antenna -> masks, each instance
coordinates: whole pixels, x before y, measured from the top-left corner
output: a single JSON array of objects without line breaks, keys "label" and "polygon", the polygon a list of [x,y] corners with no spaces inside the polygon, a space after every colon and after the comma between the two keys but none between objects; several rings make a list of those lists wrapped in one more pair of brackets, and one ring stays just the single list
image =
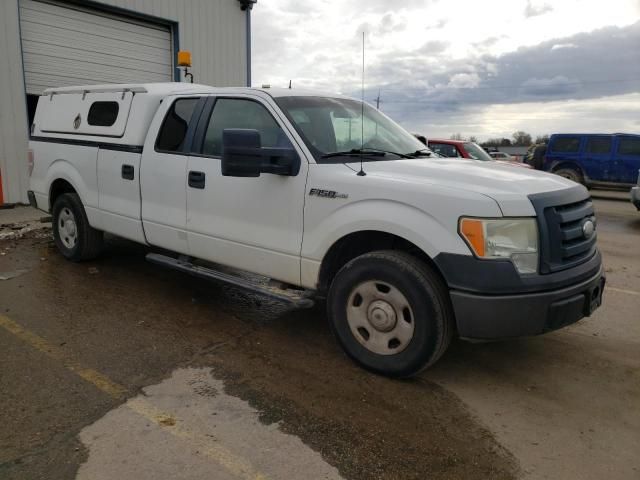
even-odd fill
[{"label": "antenna", "polygon": [[364,139],[364,105],[365,83],[365,33],[363,29],[362,36],[362,80],[361,103],[361,138],[360,161],[360,171],[356,174],[359,176],[365,176],[366,174],[363,169],[363,161]]}]

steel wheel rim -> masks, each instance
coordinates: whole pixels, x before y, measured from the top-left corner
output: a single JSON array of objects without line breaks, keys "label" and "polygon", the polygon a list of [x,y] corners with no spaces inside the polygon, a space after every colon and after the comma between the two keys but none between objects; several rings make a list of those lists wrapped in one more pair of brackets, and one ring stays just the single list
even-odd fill
[{"label": "steel wheel rim", "polygon": [[358,284],[349,295],[347,306],[347,322],[353,335],[360,344],[372,352],[381,355],[390,355],[397,354],[405,350],[413,338],[415,326],[415,319],[412,308],[403,293],[391,284],[377,280],[371,280]]},{"label": "steel wheel rim", "polygon": [[74,214],[68,207],[63,207],[58,218],[58,233],[60,240],[67,249],[72,249],[76,246],[78,238],[77,226]]}]

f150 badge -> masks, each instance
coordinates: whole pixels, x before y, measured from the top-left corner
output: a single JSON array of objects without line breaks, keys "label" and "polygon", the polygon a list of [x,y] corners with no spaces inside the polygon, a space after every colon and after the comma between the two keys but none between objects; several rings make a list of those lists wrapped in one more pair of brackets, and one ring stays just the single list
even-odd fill
[{"label": "f150 badge", "polygon": [[317,196],[323,198],[348,198],[348,194],[340,193],[334,191],[315,188],[312,188],[309,193],[310,196]]}]

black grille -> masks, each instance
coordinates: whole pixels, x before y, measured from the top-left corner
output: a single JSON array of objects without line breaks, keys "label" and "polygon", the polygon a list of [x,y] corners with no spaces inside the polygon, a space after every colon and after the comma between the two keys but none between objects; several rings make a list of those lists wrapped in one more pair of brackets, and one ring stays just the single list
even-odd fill
[{"label": "black grille", "polygon": [[573,267],[586,261],[594,255],[596,247],[596,232],[587,237],[583,230],[584,223],[590,221],[595,225],[595,219],[592,201],[582,187],[578,189],[573,189],[545,194],[531,195],[530,199],[538,215],[538,223],[540,234],[540,273],[549,273]]}]

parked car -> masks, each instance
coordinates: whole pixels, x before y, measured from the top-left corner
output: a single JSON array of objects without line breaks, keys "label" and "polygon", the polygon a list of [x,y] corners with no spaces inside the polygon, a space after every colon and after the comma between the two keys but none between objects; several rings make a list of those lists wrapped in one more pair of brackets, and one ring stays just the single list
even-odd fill
[{"label": "parked car", "polygon": [[639,169],[638,174],[637,182],[636,186],[632,187],[631,192],[630,190],[631,201],[636,208],[640,211],[640,171]]},{"label": "parked car", "polygon": [[493,159],[498,160],[504,161],[508,161],[512,162],[517,160],[512,156],[504,152],[501,152],[497,151],[495,152],[489,152],[489,154]]},{"label": "parked car", "polygon": [[543,163],[543,169],[588,186],[617,186],[628,188],[635,184],[640,166],[640,135],[626,134],[555,134],[550,136],[549,145]]},{"label": "parked car", "polygon": [[523,162],[528,164],[535,169],[540,170],[543,168],[544,158],[546,154],[547,148],[547,144],[535,144],[530,146],[525,155],[523,159]]},{"label": "parked car", "polygon": [[[198,277],[223,281],[306,308],[317,299],[326,299],[329,324],[349,357],[370,370],[392,376],[409,376],[439,360],[454,334],[467,338],[490,339],[539,334],[571,324],[592,313],[601,303],[604,281],[602,262],[596,243],[594,208],[586,188],[565,179],[492,162],[465,162],[444,158],[419,158],[430,154],[419,141],[375,108],[347,97],[284,89],[216,88],[187,83],[85,86],[46,90],[37,107],[30,142],[30,201],[34,206],[52,214],[55,246],[66,259],[80,261],[95,258],[103,247],[103,231],[149,246],[148,261]],[[266,277],[277,281],[279,286],[264,281]]]},{"label": "parked car", "polygon": [[493,158],[491,153],[487,153],[484,149],[474,142],[460,140],[442,139],[427,139],[427,146],[436,153],[442,156],[452,158],[450,157],[464,158],[483,161],[496,161],[506,164],[520,166],[526,168],[530,168],[528,164],[519,163]]}]

